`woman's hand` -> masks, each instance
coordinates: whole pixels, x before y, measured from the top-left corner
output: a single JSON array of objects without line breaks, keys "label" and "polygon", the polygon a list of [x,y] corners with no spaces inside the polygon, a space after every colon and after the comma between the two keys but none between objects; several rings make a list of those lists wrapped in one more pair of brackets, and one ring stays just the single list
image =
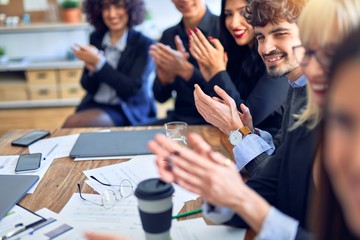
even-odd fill
[{"label": "woman's hand", "polygon": [[191,54],[197,61],[199,65],[199,68],[205,80],[208,81],[220,71],[226,70],[227,60],[227,55],[224,51],[224,49],[219,40],[212,37],[208,37],[208,41],[201,31],[197,28],[193,31],[189,30],[190,47],[189,48]]},{"label": "woman's hand", "polygon": [[229,135],[231,131],[238,129],[244,126],[244,125],[250,128],[249,129],[253,130],[252,117],[248,108],[243,104],[239,105],[243,113],[240,113],[236,107],[235,102],[224,90],[217,86],[213,87],[215,91],[221,99],[214,97],[212,98],[204,93],[196,83],[194,93],[195,104],[198,111],[208,123],[212,124],[220,130],[227,135]]},{"label": "woman's hand", "polygon": [[95,46],[89,45],[86,46],[78,45],[77,46],[73,48],[73,52],[76,57],[82,61],[84,61],[85,65],[92,66],[94,66],[99,62],[100,58],[100,52]]}]

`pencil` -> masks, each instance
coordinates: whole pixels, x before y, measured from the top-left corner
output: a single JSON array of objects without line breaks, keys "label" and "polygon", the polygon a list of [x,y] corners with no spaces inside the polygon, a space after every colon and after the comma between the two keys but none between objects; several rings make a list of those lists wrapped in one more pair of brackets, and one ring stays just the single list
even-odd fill
[{"label": "pencil", "polygon": [[200,209],[197,209],[186,212],[178,214],[179,215],[172,216],[172,219],[176,219],[191,215],[192,215],[202,212],[202,208],[198,208]]}]

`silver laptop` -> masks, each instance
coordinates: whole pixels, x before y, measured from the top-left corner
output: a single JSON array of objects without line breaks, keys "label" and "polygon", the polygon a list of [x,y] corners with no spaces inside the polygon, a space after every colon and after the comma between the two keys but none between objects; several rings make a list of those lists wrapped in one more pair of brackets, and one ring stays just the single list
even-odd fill
[{"label": "silver laptop", "polygon": [[1,196],[0,203],[0,220],[5,216],[16,203],[18,203],[27,192],[38,180],[40,176],[34,175],[0,175],[0,192]]},{"label": "silver laptop", "polygon": [[152,154],[151,153],[147,146],[148,141],[153,139],[156,134],[160,133],[164,133],[164,129],[154,129],[150,130],[145,130],[123,131],[101,132],[90,132],[80,133],[80,134],[70,153],[70,157],[78,158],[85,157],[98,157],[121,156],[132,156],[139,155]]}]

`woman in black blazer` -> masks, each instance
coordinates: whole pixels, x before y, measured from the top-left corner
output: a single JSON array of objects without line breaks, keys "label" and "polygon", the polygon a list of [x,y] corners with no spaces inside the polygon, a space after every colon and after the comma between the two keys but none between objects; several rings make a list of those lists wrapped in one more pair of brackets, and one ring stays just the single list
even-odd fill
[{"label": "woman in black blazer", "polygon": [[88,92],[78,107],[75,114],[71,115],[66,121],[63,127],[91,127],[137,125],[155,117],[156,110],[151,91],[152,85],[151,77],[154,71],[154,65],[148,53],[149,48],[153,41],[132,28],[143,21],[145,13],[145,8],[143,0],[93,1],[84,1],[84,9],[89,22],[94,26],[95,31],[90,35],[90,46],[76,46],[73,51],[76,56],[85,63],[85,68],[81,81],[81,85]]}]

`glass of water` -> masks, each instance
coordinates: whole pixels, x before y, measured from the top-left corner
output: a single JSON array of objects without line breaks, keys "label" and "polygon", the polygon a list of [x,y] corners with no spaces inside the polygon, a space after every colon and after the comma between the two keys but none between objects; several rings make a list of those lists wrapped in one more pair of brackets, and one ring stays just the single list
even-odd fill
[{"label": "glass of water", "polygon": [[169,122],[164,124],[165,131],[166,137],[182,145],[187,146],[187,126],[188,126],[186,122],[176,121],[174,122]]}]

